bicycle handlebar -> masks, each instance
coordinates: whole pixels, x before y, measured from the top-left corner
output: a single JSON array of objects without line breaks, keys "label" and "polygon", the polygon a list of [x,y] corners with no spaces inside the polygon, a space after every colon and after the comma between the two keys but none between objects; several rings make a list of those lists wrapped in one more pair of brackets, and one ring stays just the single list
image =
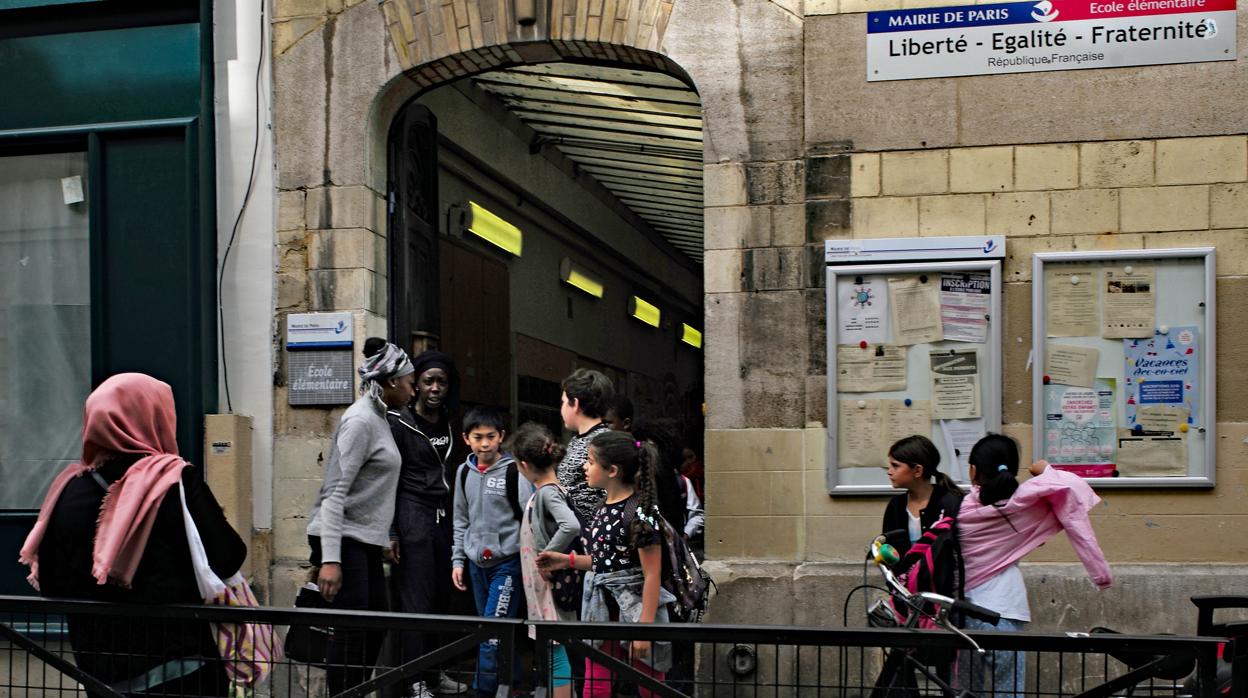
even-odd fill
[{"label": "bicycle handlebar", "polygon": [[963,600],[954,600],[952,604],[952,609],[960,611],[968,616],[996,626],[1001,619],[1001,615],[994,611]]},{"label": "bicycle handlebar", "polygon": [[[974,641],[953,624],[949,622],[948,611],[955,609],[993,625],[999,622],[1000,614],[971,603],[930,592],[919,592],[911,593],[897,578],[891,568],[891,564],[897,561],[898,556],[884,535],[875,537],[870,547],[870,557],[882,573],[892,593],[911,607],[912,611],[929,617],[941,627],[960,636],[970,644],[976,652],[983,654],[984,650]],[[925,609],[926,601],[935,604],[940,608],[934,614]]]}]

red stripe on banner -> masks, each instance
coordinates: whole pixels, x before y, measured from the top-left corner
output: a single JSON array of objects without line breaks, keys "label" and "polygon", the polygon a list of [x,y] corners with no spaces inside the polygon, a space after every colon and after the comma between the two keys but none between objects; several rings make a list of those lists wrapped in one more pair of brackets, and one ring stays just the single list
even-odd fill
[{"label": "red stripe on banner", "polygon": [[[1236,0],[1050,0],[1051,9],[1048,14],[1056,14],[1051,21],[1071,21],[1105,19],[1127,17],[1231,11],[1236,11]],[[1032,14],[1045,14],[1040,12]]]}]

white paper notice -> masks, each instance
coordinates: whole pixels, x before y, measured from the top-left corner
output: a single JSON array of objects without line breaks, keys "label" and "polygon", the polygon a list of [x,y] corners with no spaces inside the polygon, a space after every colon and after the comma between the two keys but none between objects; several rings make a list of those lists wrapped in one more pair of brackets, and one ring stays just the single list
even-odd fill
[{"label": "white paper notice", "polygon": [[1100,329],[1101,311],[1100,306],[1099,269],[1078,265],[1056,265],[1045,269],[1045,297],[1047,325],[1047,337],[1095,336]]},{"label": "white paper notice", "polygon": [[1132,267],[1111,267],[1104,270],[1103,338],[1147,338],[1153,336],[1156,301],[1156,267],[1136,265]]},{"label": "white paper notice", "polygon": [[1089,388],[1093,388],[1099,357],[1099,350],[1091,347],[1049,344],[1046,349],[1045,375],[1049,378],[1051,383]]},{"label": "white paper notice", "polygon": [[843,400],[838,402],[837,436],[838,466],[842,468],[867,467],[887,467],[885,451],[888,445],[883,443],[882,432],[881,406],[879,400]]},{"label": "white paper notice", "polygon": [[840,275],[837,279],[837,296],[838,344],[857,345],[862,341],[872,344],[880,344],[888,341],[889,308],[887,286],[884,277],[874,276],[856,277]]},{"label": "white paper notice", "polygon": [[941,430],[947,452],[953,457],[954,463],[951,474],[954,479],[960,481],[969,481],[969,456],[973,445],[986,435],[986,428],[984,418],[964,420],[940,420]]},{"label": "white paper notice", "polygon": [[842,393],[859,392],[879,392],[904,390],[906,386],[906,348],[889,345],[869,345],[865,348],[855,346],[837,346],[837,391]]},{"label": "white paper notice", "polygon": [[[908,406],[904,400],[894,399],[881,400],[883,415],[883,441],[886,449],[900,439],[915,435],[920,435],[930,439],[932,429],[929,400],[912,400]],[[885,468],[887,465],[887,457],[885,453]]]},{"label": "white paper notice", "polygon": [[987,339],[991,293],[991,276],[987,273],[971,273],[969,274],[945,274],[940,277],[940,291],[941,315],[944,340],[983,343]]},{"label": "white paper notice", "polygon": [[933,275],[915,275],[888,279],[889,298],[894,344],[907,345],[939,342],[943,337],[938,279]]},{"label": "white paper notice", "polygon": [[61,179],[61,183],[63,196],[63,202],[67,205],[81,202],[85,200],[82,180],[81,176],[66,177]]},{"label": "white paper notice", "polygon": [[978,357],[975,349],[934,352],[929,355],[932,384],[931,409],[933,419],[969,419],[981,417],[980,380],[978,373]]},{"label": "white paper notice", "polygon": [[912,400],[908,405],[904,399],[879,399],[857,400],[850,399],[838,401],[837,434],[838,468],[876,467],[887,468],[887,448],[899,439],[918,434],[930,439],[931,433],[930,403],[924,400]]}]

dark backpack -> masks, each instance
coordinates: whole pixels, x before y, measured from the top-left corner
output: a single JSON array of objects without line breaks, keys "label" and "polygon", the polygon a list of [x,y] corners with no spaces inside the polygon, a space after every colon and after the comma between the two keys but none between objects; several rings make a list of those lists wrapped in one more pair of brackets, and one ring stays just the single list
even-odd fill
[{"label": "dark backpack", "polygon": [[[702,622],[709,606],[711,588],[715,586],[709,574],[703,569],[685,540],[656,510],[654,514],[660,525],[660,539],[662,547],[662,560],[661,585],[676,597],[676,601],[668,606],[673,621],[695,623]],[[633,496],[627,501],[622,517],[623,526],[630,528],[636,514],[637,497]]]},{"label": "dark backpack", "polygon": [[[506,481],[506,495],[517,521],[521,521],[523,517],[523,506],[519,503],[518,480],[519,476],[517,463],[513,459],[507,466],[505,477]],[[460,468],[459,488],[466,493],[465,486],[470,466],[466,463]]]}]

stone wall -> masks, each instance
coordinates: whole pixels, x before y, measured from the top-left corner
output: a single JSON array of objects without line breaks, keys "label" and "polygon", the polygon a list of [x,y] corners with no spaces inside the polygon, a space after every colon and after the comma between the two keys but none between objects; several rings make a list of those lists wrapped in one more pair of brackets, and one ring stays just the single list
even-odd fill
[{"label": "stone wall", "polygon": [[[1248,409],[1238,398],[1248,387],[1238,366],[1244,351],[1248,214],[1245,53],[1248,15],[1239,17],[1240,61],[1232,62],[873,83],[865,82],[865,10],[946,4],[929,0],[723,0],[625,1],[563,0],[531,27],[505,26],[511,4],[442,0],[384,0],[381,5],[333,0],[279,0],[275,9],[275,129],[280,197],[279,313],[298,308],[352,309],[368,322],[380,323],[385,270],[368,251],[381,219],[371,212],[384,181],[384,130],[403,98],[440,81],[501,65],[571,57],[610,60],[665,69],[693,80],[704,104],[706,240],[705,313],[708,505],[708,548],[724,581],[717,620],[833,623],[836,618],[794,610],[801,598],[839,608],[850,567],[825,575],[817,565],[854,563],[880,523],[882,498],[829,498],[824,483],[826,384],[822,245],[826,239],[957,234],[1007,234],[1004,394],[1006,431],[1030,445],[1030,253],[1038,251],[1217,245],[1219,361],[1218,487],[1210,491],[1112,491],[1093,517],[1111,562],[1150,565],[1124,575],[1138,581],[1136,602],[1156,593],[1172,600],[1243,572],[1238,568],[1187,568],[1184,563],[1239,563],[1248,551],[1242,537]],[[288,411],[278,387],[275,478],[319,478],[313,439],[326,437],[336,414]],[[1036,553],[1032,574],[1071,583],[1056,597],[1106,616],[1125,612],[1127,601],[1102,607],[1079,577],[1069,545],[1059,539]],[[277,558],[302,554],[298,525],[275,505]],[[351,251],[324,248],[326,230],[356,231]],[[1174,603],[1152,628],[1189,615]]]}]

